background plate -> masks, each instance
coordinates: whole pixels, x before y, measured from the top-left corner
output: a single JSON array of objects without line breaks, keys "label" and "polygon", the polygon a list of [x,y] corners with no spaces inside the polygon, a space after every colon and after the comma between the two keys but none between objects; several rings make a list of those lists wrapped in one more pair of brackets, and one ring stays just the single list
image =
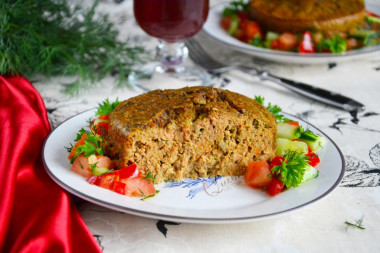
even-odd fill
[{"label": "background plate", "polygon": [[67,158],[68,153],[65,148],[74,140],[79,129],[87,126],[88,119],[94,117],[95,109],[77,115],[67,120],[60,125],[49,135],[44,144],[42,155],[46,171],[56,183],[69,192],[88,201],[112,209],[145,217],[181,222],[196,223],[236,223],[268,218],[288,213],[309,205],[325,197],[337,187],[344,174],[344,158],[336,144],[327,136],[311,125],[285,113],[288,118],[298,120],[302,126],[325,136],[328,141],[322,152],[320,165],[318,167],[320,172],[319,177],[294,189],[290,189],[274,197],[268,197],[265,192],[254,190],[244,184],[242,177],[222,177],[206,179],[188,180],[178,183],[169,182],[156,185],[156,189],[161,191],[154,197],[143,201],[138,198],[130,198],[90,184],[82,177],[70,171],[71,166]]},{"label": "background plate", "polygon": [[[220,21],[224,7],[229,4],[224,3],[213,7],[210,10],[208,18],[203,27],[203,31],[212,39],[223,44],[232,50],[236,50],[251,55],[268,60],[279,62],[292,63],[312,64],[321,63],[327,63],[351,60],[351,59],[364,58],[369,56],[376,52],[380,52],[380,45],[378,45],[361,49],[350,51],[344,54],[332,54],[328,53],[308,54],[304,55],[292,52],[285,52],[274,50],[255,47],[240,41],[231,36],[224,30],[220,27]],[[373,13],[380,14],[380,2],[370,1],[366,1],[366,9],[373,12]]]}]

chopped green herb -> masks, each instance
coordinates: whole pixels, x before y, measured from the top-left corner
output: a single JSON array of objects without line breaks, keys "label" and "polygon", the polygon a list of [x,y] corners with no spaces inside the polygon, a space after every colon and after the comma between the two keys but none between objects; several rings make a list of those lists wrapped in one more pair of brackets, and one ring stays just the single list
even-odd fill
[{"label": "chopped green herb", "polygon": [[284,161],[282,161],[282,165],[272,167],[272,172],[276,173],[281,175],[280,179],[284,184],[288,188],[293,187],[297,187],[302,181],[305,172],[305,168],[308,164],[307,157],[301,154],[294,151],[287,151],[284,156]]},{"label": "chopped green herb", "polygon": [[[266,107],[275,117],[277,122],[287,122],[291,121],[291,120],[285,117],[281,114],[279,113],[283,110],[278,106],[276,105],[272,105],[270,102]],[[264,97],[260,96],[255,96],[255,100],[261,104],[261,105],[265,106],[264,101],[265,101]]]},{"label": "chopped green herb", "polygon": [[157,194],[161,191],[157,190],[156,189],[156,193],[148,196],[145,196],[140,189],[139,189],[142,194],[139,195],[143,198],[139,199],[143,201],[145,200],[152,197],[156,196],[156,194]]}]

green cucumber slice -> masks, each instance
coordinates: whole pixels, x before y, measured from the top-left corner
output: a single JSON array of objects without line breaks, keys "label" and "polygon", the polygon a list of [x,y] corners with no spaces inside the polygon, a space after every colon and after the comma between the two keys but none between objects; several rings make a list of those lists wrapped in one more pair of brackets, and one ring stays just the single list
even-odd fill
[{"label": "green cucumber slice", "polygon": [[91,169],[92,173],[96,175],[100,176],[109,172],[110,170],[108,168],[104,167],[95,167]]},{"label": "green cucumber slice", "polygon": [[287,151],[294,151],[301,154],[307,154],[308,152],[308,144],[307,146],[306,142],[298,141],[292,141],[288,139],[284,138],[276,138],[276,154],[279,155],[283,156],[286,152]]},{"label": "green cucumber slice", "polygon": [[312,166],[310,165],[309,165],[305,167],[305,174],[304,172],[303,178],[301,182],[302,183],[304,183],[311,180],[312,179],[316,178],[319,174],[319,171]]},{"label": "green cucumber slice", "polygon": [[276,137],[290,139],[288,140],[298,139],[300,136],[299,126],[292,125],[287,123],[277,123],[277,130]]}]

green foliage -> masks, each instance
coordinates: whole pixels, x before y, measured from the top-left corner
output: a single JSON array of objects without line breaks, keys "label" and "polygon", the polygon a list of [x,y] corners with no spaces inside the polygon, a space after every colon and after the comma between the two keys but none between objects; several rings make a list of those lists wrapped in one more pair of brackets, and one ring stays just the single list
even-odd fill
[{"label": "green foliage", "polygon": [[298,153],[294,151],[288,151],[284,156],[285,161],[282,161],[282,165],[272,167],[272,172],[279,174],[281,174],[280,180],[281,178],[281,180],[287,188],[293,187],[297,187],[302,181],[305,172],[305,168],[308,164],[308,162],[307,157]]},{"label": "green foliage", "polygon": [[249,2],[248,2],[244,0],[237,0],[235,1],[231,1],[227,7],[223,10],[223,16],[226,17],[235,15],[239,12],[247,10],[249,6]]},{"label": "green foliage", "polygon": [[106,15],[95,15],[97,1],[88,11],[79,6],[72,7],[64,0],[25,1],[21,0],[5,0],[0,3],[0,74],[21,74],[28,78],[41,74],[48,77],[59,75],[70,76],[78,76],[79,78],[66,88],[65,92],[72,94],[78,93],[80,87],[88,87],[108,74],[119,73],[119,84],[126,83],[126,76],[133,71],[133,67],[147,59],[147,54],[142,47],[132,47],[125,43],[117,40],[118,33]]},{"label": "green foliage", "polygon": [[323,51],[323,49],[329,50],[330,51],[335,54],[338,54],[346,52],[347,48],[346,40],[343,38],[338,34],[337,34],[328,39],[323,39],[322,43],[321,43],[318,45],[317,46],[318,51]]},{"label": "green foliage", "polygon": [[118,97],[115,102],[111,103],[109,101],[107,97],[106,101],[105,99],[102,104],[98,104],[99,106],[97,112],[94,114],[99,115],[106,115],[111,113],[116,107],[120,102],[118,101]]}]

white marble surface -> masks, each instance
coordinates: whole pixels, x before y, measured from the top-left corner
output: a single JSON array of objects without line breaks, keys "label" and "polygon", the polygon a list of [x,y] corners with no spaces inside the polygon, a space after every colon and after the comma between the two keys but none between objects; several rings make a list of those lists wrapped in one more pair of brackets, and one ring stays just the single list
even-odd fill
[{"label": "white marble surface", "polygon": [[[210,53],[221,60],[245,62],[287,78],[305,82],[349,96],[365,104],[367,110],[354,117],[349,113],[309,100],[272,83],[260,81],[253,77],[234,71],[213,79],[215,87],[221,87],[250,96],[261,95],[269,101],[282,107],[284,111],[297,116],[317,126],[334,140],[342,151],[346,160],[346,174],[340,186],[328,197],[309,207],[284,216],[250,223],[223,225],[177,224],[166,224],[167,236],[158,229],[163,223],[159,221],[117,212],[74,198],[84,220],[98,240],[105,252],[217,252],[380,252],[380,66],[380,53],[376,53],[370,58],[334,64],[303,65],[280,64],[267,62],[236,53],[211,41],[202,33],[197,36]],[[114,89],[115,77],[107,77],[91,90],[83,91],[76,97],[67,97],[61,93],[62,85],[67,82],[66,78],[41,79],[32,81],[41,94],[45,102],[53,128],[71,116],[94,107],[105,98],[114,99],[124,99],[137,95],[140,91],[128,88]],[[130,0],[118,5],[112,1],[101,1],[99,9],[110,14],[120,29],[122,39],[129,38],[136,43],[141,43],[151,49],[155,41],[144,34],[137,26],[133,19]],[[344,221],[352,222],[363,217],[364,230],[346,228]],[[210,1],[214,4],[220,1]]]}]

